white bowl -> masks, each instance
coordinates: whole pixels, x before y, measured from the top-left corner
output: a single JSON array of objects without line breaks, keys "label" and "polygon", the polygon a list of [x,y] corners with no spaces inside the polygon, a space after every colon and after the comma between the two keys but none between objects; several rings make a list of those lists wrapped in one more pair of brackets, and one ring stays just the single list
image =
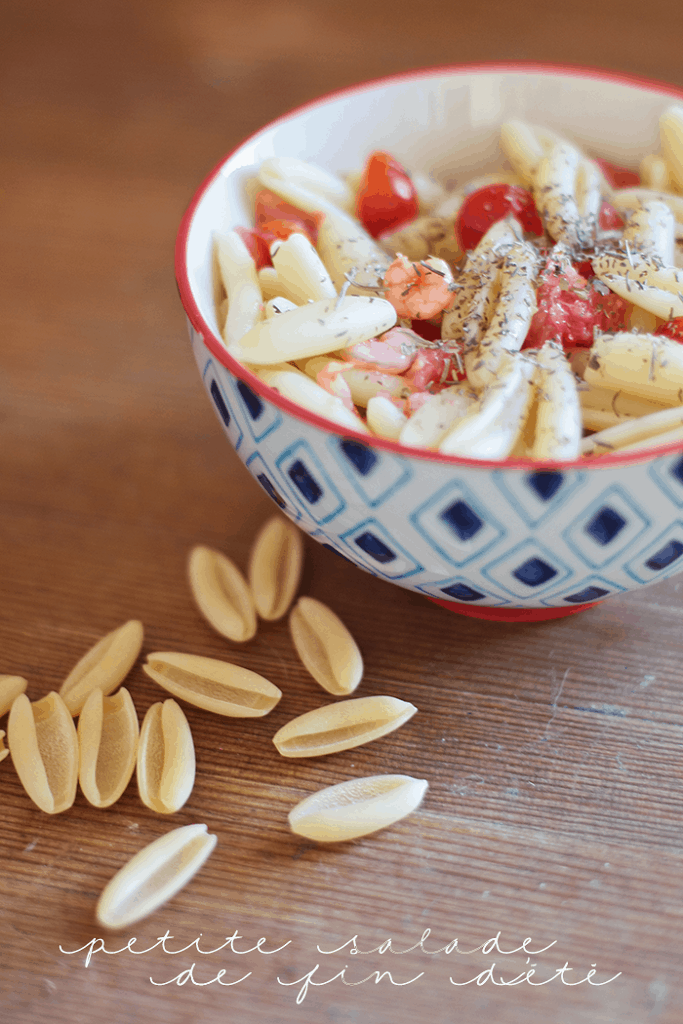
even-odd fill
[{"label": "white bowl", "polygon": [[683,101],[682,92],[662,84],[597,70],[517,64],[432,69],[368,83],[323,98],[282,117],[243,142],[201,184],[180,226],[176,250],[176,274],[200,376],[227,436],[247,468],[289,517],[312,537],[369,572],[468,614],[497,619],[537,619],[569,614],[607,597],[654,583],[683,570],[683,445],[572,463],[539,464],[521,460],[491,463],[445,456],[346,431],[302,409],[272,391],[225,352],[216,318],[212,233],[251,224],[245,184],[266,157],[296,156],[343,174],[360,168],[372,149],[388,150],[413,171],[428,171],[448,187],[501,165],[497,128],[504,119],[520,118],[556,129],[607,160],[636,169],[642,156],[658,149],[658,117],[668,104]]}]

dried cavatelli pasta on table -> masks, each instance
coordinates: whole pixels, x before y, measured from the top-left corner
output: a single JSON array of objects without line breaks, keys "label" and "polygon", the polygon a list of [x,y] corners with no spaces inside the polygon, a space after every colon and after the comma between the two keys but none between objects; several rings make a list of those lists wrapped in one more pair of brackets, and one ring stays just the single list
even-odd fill
[{"label": "dried cavatelli pasta on table", "polygon": [[267,521],[258,533],[251,550],[248,572],[249,583],[257,612],[263,620],[276,621],[286,614],[298,589],[303,566],[304,546],[302,533],[292,522],[280,516],[274,516]]},{"label": "dried cavatelli pasta on table", "polygon": [[195,756],[193,740],[189,724],[179,705],[171,699],[151,705],[142,724],[137,752],[137,778],[139,795],[144,804],[158,813],[174,813],[183,806],[191,794],[195,778]]},{"label": "dried cavatelli pasta on table", "polygon": [[242,573],[233,562],[219,551],[201,545],[193,548],[190,554],[188,566],[190,588],[197,606],[204,617],[217,632],[234,642],[243,643],[253,638],[257,627],[255,610],[250,589]]},{"label": "dried cavatelli pasta on table", "polygon": [[54,691],[32,704],[25,694],[20,694],[13,703],[8,722],[8,742],[13,763],[26,792],[39,808],[49,814],[61,813],[71,807],[75,799],[78,777],[78,737],[71,713],[60,696]]},{"label": "dried cavatelli pasta on table", "polygon": [[8,712],[17,696],[26,691],[28,684],[26,679],[22,677],[13,675],[0,675],[0,718]]},{"label": "dried cavatelli pasta on table", "polygon": [[418,711],[414,705],[394,697],[380,695],[353,699],[325,706],[304,714],[289,722],[279,730],[273,738],[273,742],[281,755],[288,757],[317,757],[356,747],[388,734],[407,722]]},{"label": "dried cavatelli pasta on table", "polygon": [[203,865],[216,845],[217,836],[209,834],[206,824],[191,824],[167,833],[145,847],[114,875],[101,894],[96,909],[96,919],[101,926],[114,930],[125,928],[149,915],[174,896],[185,886]]},{"label": "dried cavatelli pasta on table", "polygon": [[354,691],[360,683],[363,672],[363,663],[360,651],[352,635],[337,615],[321,602],[309,597],[301,597],[291,613],[289,621],[290,631],[295,648],[303,664],[316,681],[328,692],[337,696],[344,696]]},{"label": "dried cavatelli pasta on table", "polygon": [[288,819],[293,832],[315,841],[328,843],[347,841],[376,832],[404,818],[419,806],[428,788],[427,781],[404,775],[378,775],[348,781],[326,788],[306,798],[289,813]]},{"label": "dried cavatelli pasta on table", "polygon": [[193,705],[218,714],[233,717],[259,717],[268,714],[280,700],[282,693],[276,686],[263,677],[247,669],[215,659],[175,652],[156,652],[148,655],[147,663],[143,667],[146,674],[175,697]]},{"label": "dried cavatelli pasta on table", "polygon": [[141,650],[143,641],[143,624],[136,620],[131,620],[122,626],[108,634],[99,641],[82,657],[61,686],[59,693],[72,715],[78,715],[92,690],[97,689],[106,695],[112,693],[125,678],[135,662]]},{"label": "dried cavatelli pasta on table", "polygon": [[119,799],[128,784],[135,768],[139,731],[138,719],[131,696],[125,688],[121,688],[115,695],[106,698],[98,689],[91,693],[80,714],[78,726],[79,750],[79,780],[82,792],[91,804],[99,808],[109,807]]}]

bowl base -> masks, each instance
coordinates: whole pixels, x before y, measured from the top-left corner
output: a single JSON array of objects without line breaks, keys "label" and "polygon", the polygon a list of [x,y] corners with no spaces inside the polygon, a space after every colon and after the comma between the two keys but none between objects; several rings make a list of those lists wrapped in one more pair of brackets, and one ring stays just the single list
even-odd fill
[{"label": "bowl base", "polygon": [[578,613],[602,603],[598,601],[564,607],[538,608],[508,608],[464,606],[461,604],[435,598],[429,597],[427,599],[440,606],[455,613],[484,620],[504,622],[535,622],[559,618]]}]

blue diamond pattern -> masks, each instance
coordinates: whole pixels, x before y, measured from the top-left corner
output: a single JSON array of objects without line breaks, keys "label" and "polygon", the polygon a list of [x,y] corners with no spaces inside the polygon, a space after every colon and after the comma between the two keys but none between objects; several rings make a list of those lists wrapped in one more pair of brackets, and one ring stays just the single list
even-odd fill
[{"label": "blue diamond pattern", "polygon": [[472,602],[480,600],[486,595],[462,583],[458,583],[447,587],[441,588],[443,594],[464,602]]},{"label": "blue diamond pattern", "polygon": [[[250,455],[245,457],[245,463],[250,472],[259,484],[284,513],[299,525],[304,526],[301,513],[292,502],[288,500],[288,496],[283,491],[278,481],[271,476],[270,465],[265,463],[259,452],[254,452]],[[242,448],[239,453],[242,454]]]},{"label": "blue diamond pattern", "polygon": [[678,540],[671,540],[659,550],[656,552],[645,562],[646,566],[654,571],[659,571],[667,567],[680,557],[683,552],[683,544]]},{"label": "blue diamond pattern", "polygon": [[264,404],[256,393],[244,382],[239,380],[236,386],[251,419],[255,421],[261,417],[264,411]]},{"label": "blue diamond pattern", "polygon": [[366,531],[354,539],[354,543],[378,563],[384,564],[396,560],[396,553],[389,548],[377,535],[369,531]]},{"label": "blue diamond pattern", "polygon": [[301,509],[305,517],[323,525],[343,513],[347,506],[332,475],[316,454],[309,441],[301,440],[283,451],[275,461],[288,491],[297,507]]},{"label": "blue diamond pattern", "polygon": [[651,521],[633,495],[616,483],[601,492],[587,507],[581,508],[562,531],[561,536],[571,550],[577,554],[586,566],[597,568],[613,562],[625,552],[629,552],[651,525]]},{"label": "blue diamond pattern", "polygon": [[329,438],[328,447],[335,464],[360,498],[364,505],[375,508],[385,504],[395,498],[411,479],[413,474],[406,460],[384,451],[372,450],[365,444],[346,438]]},{"label": "blue diamond pattern", "polygon": [[541,499],[542,501],[547,502],[553,498],[561,486],[564,480],[564,476],[561,472],[553,471],[538,471],[527,476],[527,483]]},{"label": "blue diamond pattern", "polygon": [[537,557],[532,557],[512,571],[512,575],[522,583],[530,587],[536,587],[544,584],[557,575],[557,570],[541,559]]},{"label": "blue diamond pattern", "polygon": [[231,378],[227,371],[222,370],[223,379],[230,382],[230,387],[235,398],[232,404],[233,413],[239,408],[244,414],[244,424],[246,428],[256,442],[262,442],[268,435],[282,427],[284,421],[283,416],[275,406],[265,402],[242,380],[235,378]]},{"label": "blue diamond pattern", "polygon": [[679,519],[651,539],[649,544],[632,555],[629,560],[623,567],[630,577],[639,583],[648,583],[663,579],[675,574],[683,569],[683,560],[680,556],[683,543],[683,521]]},{"label": "blue diamond pattern", "polygon": [[680,457],[673,463],[669,470],[672,476],[677,479],[680,484],[683,485],[683,457]]},{"label": "blue diamond pattern", "polygon": [[226,404],[220,392],[217,382],[212,379],[210,386],[210,393],[220,416],[226,428],[230,428],[231,417]]},{"label": "blue diamond pattern", "polygon": [[440,517],[454,532],[461,541],[468,541],[479,532],[484,525],[483,521],[465,501],[458,500],[440,513]]},{"label": "blue diamond pattern", "polygon": [[363,476],[367,476],[375,466],[377,464],[378,458],[372,449],[360,442],[346,438],[340,441],[340,449],[355,469]]},{"label": "blue diamond pattern", "polygon": [[648,475],[657,488],[678,508],[683,507],[683,457],[678,454],[667,456],[648,467]]},{"label": "blue diamond pattern", "polygon": [[265,473],[259,473],[256,478],[263,488],[282,510],[286,508],[286,504],[281,496],[274,486],[272,482]]},{"label": "blue diamond pattern", "polygon": [[298,459],[291,465],[287,471],[289,477],[309,504],[315,504],[323,497],[323,490],[318,483],[314,476],[302,461]]},{"label": "blue diamond pattern", "polygon": [[[576,493],[584,489],[588,481],[585,471],[574,470],[561,473],[557,471],[544,471],[511,473],[500,470],[492,472],[492,481],[502,496],[507,513],[504,522],[508,522],[512,509],[532,531],[541,524],[557,517],[567,508]],[[498,507],[499,502],[493,506]]]},{"label": "blue diamond pattern", "polygon": [[440,560],[445,559],[452,565],[463,566],[480,557],[494,545],[499,545],[507,532],[498,519],[457,477],[409,515],[412,525],[432,551],[437,553]]},{"label": "blue diamond pattern", "polygon": [[368,519],[357,524],[351,529],[342,534],[339,539],[349,547],[350,558],[358,564],[359,558],[364,568],[376,575],[389,579],[400,580],[423,571],[423,566],[412,556],[392,533],[387,529],[386,525],[375,519]]},{"label": "blue diamond pattern", "polygon": [[576,593],[564,597],[563,600],[572,603],[581,604],[596,601],[608,594],[609,590],[596,586],[589,586]]},{"label": "blue diamond pattern", "polygon": [[440,600],[449,600],[455,602],[499,607],[512,604],[510,599],[477,583],[476,585],[467,576],[456,576],[429,583],[415,583],[416,589],[430,597]]},{"label": "blue diamond pattern", "polygon": [[591,574],[574,581],[568,587],[566,583],[558,589],[550,589],[540,602],[543,606],[550,607],[557,606],[565,602],[569,604],[580,605],[602,600],[606,597],[614,594],[624,592],[625,587],[614,580]]},{"label": "blue diamond pattern", "polygon": [[244,434],[237,417],[233,411],[224,389],[220,384],[222,368],[214,364],[213,360],[208,360],[204,367],[203,378],[204,384],[212,400],[213,407],[218,414],[224,430],[236,450],[239,450],[243,440]]},{"label": "blue diamond pattern", "polygon": [[612,508],[608,507],[603,507],[596,514],[585,526],[584,530],[594,538],[600,545],[608,545],[626,525],[627,521],[616,511]]},{"label": "blue diamond pattern", "polygon": [[494,560],[480,569],[485,578],[489,579],[515,598],[523,598],[532,593],[538,596],[538,603],[542,603],[541,595],[549,589],[576,577],[575,571],[560,558],[556,551],[550,551],[536,539],[528,539],[509,550],[505,551]]}]

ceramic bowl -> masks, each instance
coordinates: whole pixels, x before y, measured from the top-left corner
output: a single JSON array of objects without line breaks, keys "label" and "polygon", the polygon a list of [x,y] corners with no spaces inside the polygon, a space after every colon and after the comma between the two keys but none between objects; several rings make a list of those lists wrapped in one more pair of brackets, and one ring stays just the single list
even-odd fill
[{"label": "ceramic bowl", "polygon": [[182,222],[176,246],[176,274],[200,377],[225,434],[244,464],[277,506],[309,535],[365,571],[467,614],[499,619],[553,618],[664,579],[683,570],[683,445],[574,463],[482,462],[419,451],[338,428],[275,394],[225,352],[216,318],[212,233],[251,223],[245,185],[264,158],[294,155],[343,174],[360,168],[372,149],[388,150],[413,171],[428,171],[448,187],[499,166],[498,125],[513,116],[555,128],[605,159],[636,169],[642,156],[658,149],[658,117],[667,104],[683,102],[683,93],[661,84],[595,70],[515,64],[432,69],[364,84],[310,103],[263,128],[228,155],[200,186]]}]

